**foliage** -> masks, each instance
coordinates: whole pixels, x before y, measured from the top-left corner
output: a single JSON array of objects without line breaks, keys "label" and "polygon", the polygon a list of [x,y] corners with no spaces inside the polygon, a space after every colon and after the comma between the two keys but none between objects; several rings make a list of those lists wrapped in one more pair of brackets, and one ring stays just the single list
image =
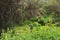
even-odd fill
[{"label": "foliage", "polygon": [[[0,34],[1,32],[1,31],[3,32],[0,40],[60,40],[60,34],[59,29],[60,31],[59,25],[60,27],[60,1],[58,0],[10,0],[6,1],[8,0],[3,1],[5,0],[0,0]],[[4,29],[8,32],[6,34],[5,32],[1,30],[3,29]],[[13,29],[9,30],[11,26],[11,28]],[[41,21],[42,19],[42,23]],[[15,27],[16,25],[16,29]],[[56,26],[57,25],[59,26]],[[18,27],[19,26],[21,27]]]},{"label": "foliage", "polygon": [[20,27],[15,27],[15,28],[11,30],[6,30],[9,32],[5,33],[3,32],[0,40],[60,40],[60,30],[59,32],[60,28],[53,25],[49,26],[48,25],[44,26],[39,26],[33,27],[32,32],[31,31],[29,26],[27,25]]},{"label": "foliage", "polygon": [[[0,18],[1,20],[0,20],[0,24],[2,28],[4,27],[5,28],[6,27],[7,28],[8,26],[10,27],[14,25],[20,24],[19,25],[24,22],[24,20],[26,20],[27,19],[28,20],[29,19],[30,20],[32,17],[35,17],[35,16],[40,16],[40,17],[45,16],[45,15],[48,11],[46,11],[44,8],[48,7],[48,10],[50,8],[49,6],[51,5],[58,5],[59,6],[59,4],[57,0],[48,0],[46,1],[46,0],[31,0],[29,1],[29,0],[19,0],[17,1],[17,0],[8,0],[8,1],[4,1],[4,0],[2,0],[0,1],[0,16],[2,17]],[[53,6],[53,7],[56,7],[56,9],[60,10],[59,8],[60,8],[60,7],[57,8],[56,6]],[[48,3],[49,3],[49,4]],[[52,9],[52,8],[51,8]],[[54,8],[55,9],[55,8]],[[57,10],[56,10],[57,11]],[[53,11],[54,12],[54,11]],[[59,13],[60,13],[60,12]]]},{"label": "foliage", "polygon": [[[24,20],[29,19],[37,15],[42,15],[41,13],[42,13],[42,10],[39,9],[42,8],[40,6],[42,6],[42,5],[40,5],[40,3],[38,1],[40,1],[40,0],[31,1],[33,0],[29,1],[29,0],[8,0],[8,1],[7,0],[0,0],[0,27],[1,29],[7,29],[8,27],[14,26],[14,25],[19,25],[22,24],[24,22]],[[30,3],[30,2],[32,2]],[[38,4],[39,3],[39,4]],[[41,13],[40,12],[41,12]]]}]

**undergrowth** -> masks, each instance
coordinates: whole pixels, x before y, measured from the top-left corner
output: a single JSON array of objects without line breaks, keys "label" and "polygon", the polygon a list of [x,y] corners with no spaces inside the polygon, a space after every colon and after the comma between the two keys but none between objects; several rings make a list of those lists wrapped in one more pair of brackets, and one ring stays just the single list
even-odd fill
[{"label": "undergrowth", "polygon": [[10,30],[8,28],[7,33],[4,33],[4,30],[0,39],[1,40],[60,40],[60,28],[53,25],[48,26],[50,25],[40,26],[35,26],[37,27],[34,26],[32,30],[30,29],[29,25],[23,25],[25,26],[14,27],[14,28]]}]

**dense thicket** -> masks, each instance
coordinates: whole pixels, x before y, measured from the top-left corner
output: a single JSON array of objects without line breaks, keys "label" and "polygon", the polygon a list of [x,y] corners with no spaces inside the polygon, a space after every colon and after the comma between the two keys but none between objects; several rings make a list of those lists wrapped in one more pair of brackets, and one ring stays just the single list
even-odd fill
[{"label": "dense thicket", "polygon": [[[7,27],[10,27],[13,22],[13,18],[14,19],[16,18],[14,16],[20,15],[19,14],[15,12],[19,5],[16,3],[19,3],[19,0],[0,0],[0,29],[5,29],[6,31]],[[16,15],[16,14],[17,14],[18,15]],[[14,21],[15,21],[16,20],[14,20]],[[0,33],[1,33],[1,32],[0,31]]]},{"label": "dense thicket", "polygon": [[[37,15],[41,15],[40,12],[39,7],[41,6],[35,6],[38,5],[33,3],[33,4],[27,2],[27,0],[25,3],[25,0],[0,0],[0,30],[5,29],[5,30],[9,27],[10,27],[15,24],[19,24],[23,22],[25,19],[29,19],[34,16]],[[38,11],[39,13],[40,14],[37,13]],[[41,11],[41,13],[42,13],[42,12]],[[0,33],[1,33],[1,32],[0,31]]]},{"label": "dense thicket", "polygon": [[53,14],[54,22],[55,24],[60,25],[60,4],[59,6],[60,3],[56,3],[58,4],[50,5],[46,7],[45,8],[47,12],[47,14]]},{"label": "dense thicket", "polygon": [[[30,20],[32,17],[40,16],[41,17],[43,16],[43,17],[46,16],[45,14],[48,12],[50,14],[51,12],[55,12],[56,14],[59,15],[60,18],[60,11],[59,10],[60,10],[60,5],[56,6],[55,3],[57,3],[56,0],[54,2],[48,0],[48,1],[45,1],[44,0],[42,1],[42,0],[35,0],[34,2],[33,0],[0,0],[0,30],[2,30],[2,29],[7,29],[8,27],[11,27],[12,25],[15,25],[15,24],[17,25],[17,24],[20,24],[23,23],[24,20],[29,19]],[[48,2],[50,3],[48,4]],[[53,5],[51,5],[53,3]],[[48,10],[46,11],[46,9]],[[59,1],[58,2],[59,2]],[[58,3],[59,4],[59,3]],[[51,5],[51,6],[50,6]],[[53,9],[53,10],[52,10]]]}]

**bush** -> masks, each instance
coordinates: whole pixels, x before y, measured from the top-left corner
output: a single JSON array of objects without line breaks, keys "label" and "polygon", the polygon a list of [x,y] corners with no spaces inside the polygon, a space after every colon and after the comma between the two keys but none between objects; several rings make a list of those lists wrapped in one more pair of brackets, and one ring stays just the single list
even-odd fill
[{"label": "bush", "polygon": [[19,25],[23,23],[25,21],[23,20],[30,19],[33,17],[38,15],[41,16],[42,16],[42,13],[44,16],[44,13],[42,12],[43,10],[38,9],[42,7],[39,7],[43,5],[37,4],[39,3],[37,2],[41,0],[36,1],[33,1],[31,0],[31,4],[30,1],[26,0],[7,0],[9,1],[5,0],[0,0],[0,30],[4,29],[7,30],[7,28],[10,28],[14,26],[15,25]]},{"label": "bush", "polygon": [[[24,22],[26,19],[29,20],[34,17],[40,16],[41,17],[45,17],[47,12],[51,10],[52,11],[55,12],[56,12],[60,13],[59,11],[60,9],[59,10],[60,7],[56,8],[58,7],[55,6],[51,7],[51,9],[47,11],[43,8],[47,7],[48,10],[50,7],[50,5],[53,5],[51,4],[52,2],[54,6],[55,4],[56,3],[57,5],[57,1],[55,0],[56,1],[52,0],[51,1],[47,0],[49,1],[39,0],[34,0],[36,1],[30,0],[31,1],[27,0],[7,0],[9,1],[5,0],[0,0],[0,30],[4,29],[7,30],[7,28],[10,28],[16,25],[21,25],[23,22],[24,24]],[[55,10],[56,9],[50,10],[54,7],[58,10],[55,11]],[[49,4],[48,5],[48,3],[49,3]],[[58,5],[59,7],[59,4]],[[0,31],[0,33],[1,33],[1,32]]]}]

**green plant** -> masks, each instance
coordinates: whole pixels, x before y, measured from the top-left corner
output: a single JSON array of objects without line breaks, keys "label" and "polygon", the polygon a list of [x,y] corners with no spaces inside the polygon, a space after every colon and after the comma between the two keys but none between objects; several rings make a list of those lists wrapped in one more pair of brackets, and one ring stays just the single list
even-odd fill
[{"label": "green plant", "polygon": [[33,27],[32,32],[31,31],[28,25],[26,25],[22,27],[17,27],[11,30],[8,30],[7,33],[5,33],[3,32],[1,37],[0,40],[59,40],[60,38],[60,31],[59,33],[60,28],[57,27],[53,25],[49,26],[48,25],[44,26],[39,26]]}]

